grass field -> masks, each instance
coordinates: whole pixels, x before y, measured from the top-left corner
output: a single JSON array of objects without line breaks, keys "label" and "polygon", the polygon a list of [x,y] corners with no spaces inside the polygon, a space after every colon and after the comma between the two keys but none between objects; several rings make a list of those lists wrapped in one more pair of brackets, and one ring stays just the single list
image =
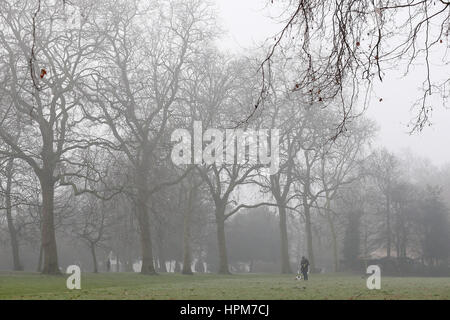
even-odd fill
[{"label": "grass field", "polygon": [[310,281],[306,282],[294,280],[294,276],[253,274],[225,276],[213,275],[200,275],[188,276],[169,274],[161,274],[157,276],[146,276],[138,274],[124,273],[82,274],[81,281],[82,290],[75,290],[71,291],[66,288],[66,276],[46,276],[30,273],[22,273],[0,272],[0,300],[9,299],[195,299],[247,299],[251,300],[264,299],[337,299],[341,300],[370,299],[450,299],[450,278],[414,278],[382,277],[381,290],[367,290],[366,281],[362,276],[346,275],[312,275]]}]

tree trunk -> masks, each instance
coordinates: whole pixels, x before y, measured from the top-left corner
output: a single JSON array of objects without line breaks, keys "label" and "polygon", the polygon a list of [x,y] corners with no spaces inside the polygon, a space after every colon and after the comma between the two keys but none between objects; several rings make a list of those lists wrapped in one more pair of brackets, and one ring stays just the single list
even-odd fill
[{"label": "tree trunk", "polygon": [[6,204],[7,208],[6,211],[8,228],[10,236],[11,245],[13,261],[13,270],[16,271],[23,271],[23,268],[20,262],[19,251],[19,244],[17,238],[17,233],[13,223],[11,204],[10,196],[6,194]]},{"label": "tree trunk", "polygon": [[98,266],[96,254],[95,248],[95,244],[91,244],[90,246],[92,258],[93,260],[94,269],[93,271],[94,273],[98,273]]},{"label": "tree trunk", "polygon": [[158,268],[159,266],[158,271],[161,272],[167,273],[168,271],[166,264],[165,252],[164,243],[164,232],[163,234],[162,230],[158,230],[158,235],[157,233],[158,239],[157,237],[158,253],[158,264],[159,262]]},{"label": "tree trunk", "polygon": [[387,249],[387,258],[390,258],[391,256],[391,236],[390,217],[390,196],[388,195],[386,195],[386,219],[387,245],[386,243]]},{"label": "tree trunk", "polygon": [[216,208],[216,215],[217,237],[218,242],[219,260],[219,267],[218,274],[231,274],[229,270],[227,254],[225,234],[225,216],[224,212],[225,208],[218,207],[220,208]]},{"label": "tree trunk", "polygon": [[127,259],[125,262],[125,270],[123,271],[128,272],[133,272],[132,262],[131,264],[130,260]]},{"label": "tree trunk", "polygon": [[116,272],[120,272],[120,262],[119,255],[116,255]]},{"label": "tree trunk", "polygon": [[192,204],[192,200],[193,194],[192,190],[190,190],[188,200],[188,207],[185,212],[184,218],[183,233],[183,265],[182,274],[189,275],[193,274],[191,266],[192,262],[191,247],[190,248],[191,234],[191,224]]},{"label": "tree trunk", "polygon": [[13,271],[22,271],[23,268],[20,262],[19,249],[19,245],[17,237],[17,233],[16,229],[14,225],[12,214],[12,205],[11,196],[12,188],[13,168],[14,160],[12,159],[8,161],[6,170],[7,178],[6,193],[5,195],[7,223],[10,236],[11,245],[13,260]]},{"label": "tree trunk", "polygon": [[401,237],[397,236],[395,247],[396,247],[396,254],[397,258],[400,258],[401,254],[400,249],[400,238]]},{"label": "tree trunk", "polygon": [[139,209],[140,233],[141,246],[142,254],[142,263],[141,274],[147,274],[152,275],[156,273],[153,262],[153,258],[151,238],[150,232],[149,221],[148,212],[147,214],[146,206],[139,205]]},{"label": "tree trunk", "polygon": [[329,224],[332,237],[333,257],[334,268],[334,272],[338,272],[339,271],[338,254],[337,237],[333,221],[332,221],[330,216],[328,214],[327,217]]},{"label": "tree trunk", "polygon": [[40,245],[39,254],[37,270],[37,272],[42,272],[43,253],[43,251],[42,242]]},{"label": "tree trunk", "polygon": [[[43,252],[42,241],[40,241],[39,248],[39,255],[37,268],[37,272],[42,272],[43,256]],[[39,219],[39,229],[42,230],[42,204],[38,205],[38,213],[40,218]]]},{"label": "tree trunk", "polygon": [[290,274],[292,273],[289,256],[288,238],[287,225],[287,217],[286,210],[283,203],[278,206],[279,210],[279,221],[281,241],[281,274]]},{"label": "tree trunk", "polygon": [[168,272],[166,264],[166,258],[165,260],[164,255],[161,251],[159,254],[159,259],[158,257],[159,263],[159,271],[162,272],[166,273]]},{"label": "tree trunk", "polygon": [[408,247],[407,242],[408,244],[408,240],[407,231],[405,225],[403,225],[402,231],[403,229],[402,238],[402,257],[406,258],[407,257],[407,253],[406,248]]},{"label": "tree trunk", "polygon": [[154,266],[152,246],[150,227],[149,218],[147,207],[148,206],[147,183],[146,170],[137,170],[137,175],[136,179],[138,187],[137,211],[140,231],[140,236],[142,255],[142,263],[141,274],[145,274],[152,275],[156,274]]},{"label": "tree trunk", "polygon": [[58,260],[54,221],[54,182],[52,173],[48,170],[44,170],[44,172],[40,177],[40,181],[42,193],[42,206],[43,210],[42,215],[42,228],[41,232],[43,252],[43,266],[42,273],[47,274],[61,274],[58,264]]},{"label": "tree trunk", "polygon": [[364,231],[364,257],[366,262],[367,262],[368,254],[368,233],[367,226],[365,226]]},{"label": "tree trunk", "polygon": [[310,263],[310,269],[312,273],[315,272],[315,263],[313,250],[312,235],[312,228],[310,212],[310,208],[307,202],[307,199],[303,199],[303,203],[305,218],[305,226],[306,230],[308,258]]},{"label": "tree trunk", "polygon": [[334,272],[338,272],[339,269],[338,256],[337,237],[335,228],[333,220],[331,215],[330,204],[330,200],[327,200],[325,209],[326,211],[327,220],[330,228],[330,230],[332,237],[333,256],[334,268]]},{"label": "tree trunk", "polygon": [[200,273],[205,273],[205,271],[204,264],[202,258],[200,258],[196,261],[195,268],[195,272]]}]

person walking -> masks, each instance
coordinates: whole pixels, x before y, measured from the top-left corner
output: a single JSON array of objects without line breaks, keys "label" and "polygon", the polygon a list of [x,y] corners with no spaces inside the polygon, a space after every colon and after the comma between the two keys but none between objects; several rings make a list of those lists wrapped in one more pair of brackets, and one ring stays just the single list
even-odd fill
[{"label": "person walking", "polygon": [[301,272],[305,281],[308,280],[308,275],[309,263],[308,259],[307,259],[303,256],[302,255],[301,264]]}]

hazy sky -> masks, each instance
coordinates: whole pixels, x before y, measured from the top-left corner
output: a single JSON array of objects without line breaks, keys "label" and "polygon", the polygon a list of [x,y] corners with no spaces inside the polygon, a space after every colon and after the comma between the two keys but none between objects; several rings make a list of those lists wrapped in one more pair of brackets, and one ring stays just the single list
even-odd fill
[{"label": "hazy sky", "polygon": [[[441,103],[437,103],[432,118],[433,126],[425,129],[421,134],[409,135],[407,125],[414,115],[410,110],[412,103],[418,92],[418,85],[417,76],[423,76],[423,70],[419,68],[407,78],[401,78],[399,72],[394,71],[388,74],[383,83],[376,84],[373,98],[366,115],[376,121],[380,129],[376,143],[385,146],[393,152],[399,152],[403,149],[410,149],[413,153],[429,158],[437,165],[442,165],[450,162],[450,110],[444,110]],[[279,31],[281,26],[268,17],[268,11],[263,8],[268,0],[216,0],[221,23],[228,33],[220,43],[221,48],[235,52],[242,52],[272,36]],[[437,68],[440,77],[448,76],[450,71]],[[383,98],[383,102],[379,103],[379,98]]]}]

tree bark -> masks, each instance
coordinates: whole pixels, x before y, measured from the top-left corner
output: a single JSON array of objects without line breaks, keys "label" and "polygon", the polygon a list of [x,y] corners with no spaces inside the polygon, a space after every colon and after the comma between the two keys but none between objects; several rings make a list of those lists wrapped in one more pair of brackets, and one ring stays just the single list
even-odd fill
[{"label": "tree bark", "polygon": [[12,214],[12,205],[11,196],[12,188],[13,168],[14,160],[12,159],[8,161],[6,170],[7,180],[5,199],[6,209],[7,223],[10,236],[11,245],[13,260],[13,271],[22,271],[23,268],[20,262],[19,249],[19,245],[17,237],[17,233],[16,229],[14,225]]},{"label": "tree bark", "polygon": [[136,204],[140,231],[140,236],[142,255],[142,263],[141,274],[154,275],[156,274],[153,258],[152,242],[151,238],[150,225],[148,211],[148,202],[147,169],[145,167],[136,170],[136,180],[138,189],[137,200]]},{"label": "tree bark", "polygon": [[142,264],[141,273],[144,274],[152,275],[156,274],[153,261],[153,257],[151,237],[150,231],[149,220],[146,204],[138,204],[139,219],[140,231],[140,235],[142,255]]},{"label": "tree bark", "polygon": [[216,210],[216,215],[217,237],[218,242],[219,260],[219,267],[218,274],[231,274],[229,270],[228,262],[226,245],[225,230],[225,210],[224,206],[219,206]]},{"label": "tree bark", "polygon": [[280,183],[280,174],[275,175],[270,177],[271,192],[276,201],[278,207],[279,219],[280,236],[281,266],[281,274],[291,274],[292,272],[289,255],[288,231],[287,228],[287,217],[285,205],[286,205],[286,199],[292,180],[292,162],[290,162],[286,176],[286,183],[282,191]]},{"label": "tree bark", "polygon": [[284,204],[278,205],[279,211],[279,222],[281,241],[281,274],[290,274],[292,273],[289,256],[288,238],[287,225],[287,216],[286,211]]},{"label": "tree bark", "polygon": [[191,189],[188,196],[188,205],[185,211],[183,229],[183,265],[182,274],[189,275],[193,274],[191,266],[192,264],[192,257],[190,244],[191,238],[191,218],[193,207],[193,190]]},{"label": "tree bark", "polygon": [[43,266],[42,273],[47,274],[61,274],[58,264],[58,260],[54,221],[54,184],[52,171],[44,169],[43,174],[39,177],[42,193],[42,206],[43,210],[42,215],[42,228],[41,232],[43,252]]},{"label": "tree bark", "polygon": [[94,270],[93,271],[94,273],[98,273],[98,266],[96,254],[95,248],[95,244],[92,244],[90,245],[91,253],[93,261]]},{"label": "tree bark", "polygon": [[304,211],[305,217],[305,223],[307,243],[308,257],[310,264],[310,268],[311,272],[315,272],[315,263],[313,250],[312,235],[312,228],[310,212],[310,207],[307,201],[306,197],[304,197],[303,202]]}]

